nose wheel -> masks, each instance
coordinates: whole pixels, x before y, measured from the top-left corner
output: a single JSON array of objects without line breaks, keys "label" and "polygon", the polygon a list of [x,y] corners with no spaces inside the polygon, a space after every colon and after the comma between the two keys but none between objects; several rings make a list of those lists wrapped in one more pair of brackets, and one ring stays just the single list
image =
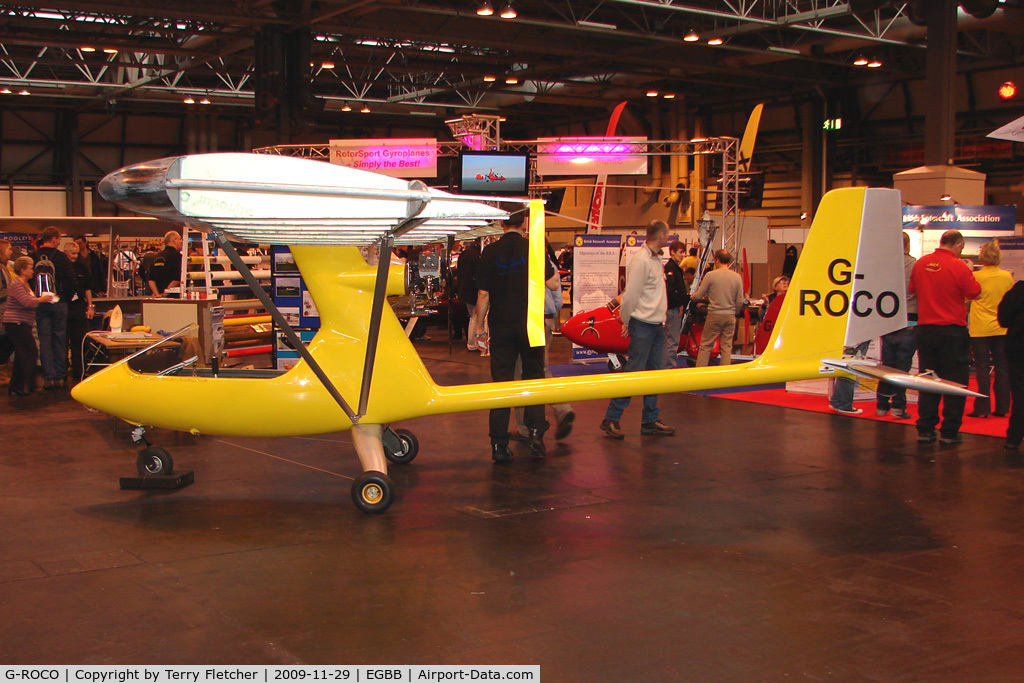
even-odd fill
[{"label": "nose wheel", "polygon": [[141,450],[137,457],[137,470],[139,475],[145,477],[170,475],[173,471],[173,460],[169,452],[161,447],[151,445]]}]

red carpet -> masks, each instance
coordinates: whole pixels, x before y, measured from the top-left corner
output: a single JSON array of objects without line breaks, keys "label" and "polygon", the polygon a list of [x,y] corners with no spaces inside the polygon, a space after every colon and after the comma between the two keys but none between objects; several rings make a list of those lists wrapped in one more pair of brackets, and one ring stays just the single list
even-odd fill
[{"label": "red carpet", "polygon": [[[780,389],[769,389],[727,393],[716,393],[715,396],[742,401],[836,414],[828,405],[828,396],[790,392]],[[961,431],[967,433],[1005,438],[1008,417],[971,418],[965,415]],[[863,414],[852,416],[842,416],[857,419],[879,420],[906,424],[910,428],[914,428],[918,413],[916,404],[910,404],[907,409],[913,416],[906,420],[898,420],[890,416],[882,417],[876,416],[874,399],[854,402],[854,406],[863,409]],[[965,412],[969,412],[973,404],[973,398],[968,398]],[[975,389],[972,377],[971,388]]]}]

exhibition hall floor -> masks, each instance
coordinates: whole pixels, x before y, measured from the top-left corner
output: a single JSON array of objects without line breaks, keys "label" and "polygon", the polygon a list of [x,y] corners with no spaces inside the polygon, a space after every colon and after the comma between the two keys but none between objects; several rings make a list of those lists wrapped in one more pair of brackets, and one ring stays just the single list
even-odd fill
[{"label": "exhibition hall floor", "polygon": [[[1004,454],[1000,438],[967,435],[958,447],[918,446],[913,426],[694,395],[662,396],[662,419],[681,431],[675,438],[640,437],[638,400],[625,413],[625,441],[607,440],[598,429],[605,401],[576,404],[576,431],[541,461],[531,460],[520,443],[510,466],[491,465],[484,412],[419,419],[403,424],[420,438],[416,462],[390,470],[398,493],[384,516],[363,516],[350,502],[349,485],[360,470],[347,434],[285,439],[218,438],[152,431],[152,441],[171,450],[178,470],[194,469],[196,483],[175,493],[119,491],[117,478],[135,473],[135,451],[124,428],[61,395],[0,400],[3,429],[0,512],[0,664],[308,663],[313,664],[536,664],[544,681],[809,680],[1012,680],[1024,672],[1024,468]],[[418,344],[434,377],[445,384],[487,380],[486,360],[443,342]]]}]

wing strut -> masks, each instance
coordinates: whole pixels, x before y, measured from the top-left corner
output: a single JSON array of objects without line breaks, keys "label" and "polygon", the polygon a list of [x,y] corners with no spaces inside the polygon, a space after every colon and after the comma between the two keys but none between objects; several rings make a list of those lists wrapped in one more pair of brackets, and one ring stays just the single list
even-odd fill
[{"label": "wing strut", "polygon": [[231,263],[250,287],[255,295],[261,302],[303,360],[308,364],[316,376],[352,422],[358,424],[358,417],[351,408],[310,353],[276,306],[267,294],[222,232],[218,231],[211,231],[213,239],[228,257]]},{"label": "wing strut", "polygon": [[[425,219],[415,217],[422,212],[429,202],[429,193],[426,198],[411,196],[407,203],[407,217],[402,223],[380,240],[378,255],[378,261],[370,319],[367,338],[359,400],[358,413],[360,417],[365,415],[370,391],[383,307],[385,300],[387,280],[389,271],[391,250],[396,237],[400,237],[424,222]],[[409,183],[409,191],[428,193],[428,187],[421,181],[412,179]]]}]

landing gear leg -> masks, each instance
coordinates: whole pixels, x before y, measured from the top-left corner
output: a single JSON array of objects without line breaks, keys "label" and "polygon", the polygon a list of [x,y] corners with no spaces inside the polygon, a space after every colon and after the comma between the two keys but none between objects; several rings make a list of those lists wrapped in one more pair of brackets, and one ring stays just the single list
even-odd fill
[{"label": "landing gear leg", "polygon": [[362,511],[369,514],[381,514],[393,503],[394,491],[393,485],[387,474],[387,463],[383,443],[383,426],[378,424],[358,424],[352,427],[353,442],[362,467],[364,471],[353,483],[351,493],[354,504]]}]

